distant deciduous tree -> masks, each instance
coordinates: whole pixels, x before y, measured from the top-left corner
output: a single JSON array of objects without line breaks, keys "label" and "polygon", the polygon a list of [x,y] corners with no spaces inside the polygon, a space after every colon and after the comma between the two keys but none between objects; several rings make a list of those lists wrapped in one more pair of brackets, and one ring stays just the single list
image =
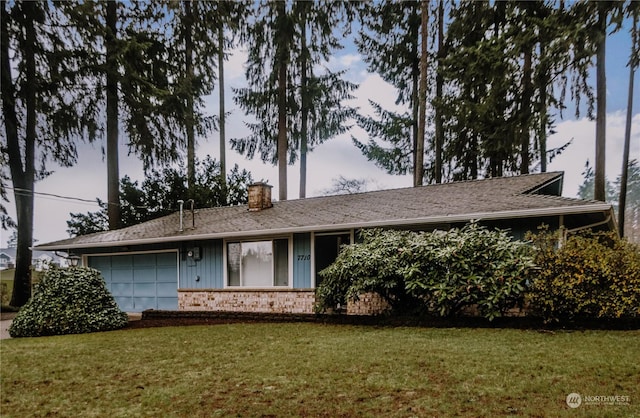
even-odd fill
[{"label": "distant deciduous tree", "polygon": [[[186,167],[182,164],[177,167],[149,171],[140,185],[138,181],[133,181],[127,176],[121,179],[120,186],[122,191],[120,201],[122,209],[122,226],[125,227],[137,224],[175,212],[178,208],[178,200],[186,200],[190,189],[188,184]],[[247,170],[242,170],[236,165],[228,174],[225,184],[220,181],[220,164],[208,156],[203,160],[195,160],[196,177],[191,189],[194,193],[194,207],[199,208],[244,204],[247,202],[247,186],[253,182],[251,174]],[[108,230],[106,203],[97,199],[101,209],[95,212],[81,213],[71,213],[67,231],[72,236],[83,235]]]}]

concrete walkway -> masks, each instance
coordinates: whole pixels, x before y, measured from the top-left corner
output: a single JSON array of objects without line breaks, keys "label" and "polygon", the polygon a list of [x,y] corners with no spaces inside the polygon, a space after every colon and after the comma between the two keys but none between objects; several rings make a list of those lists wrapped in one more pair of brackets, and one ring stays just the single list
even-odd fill
[{"label": "concrete walkway", "polygon": [[11,338],[8,330],[12,322],[12,321],[16,314],[14,313],[4,313],[2,314],[2,318],[0,321],[0,340],[5,339],[7,339]]}]

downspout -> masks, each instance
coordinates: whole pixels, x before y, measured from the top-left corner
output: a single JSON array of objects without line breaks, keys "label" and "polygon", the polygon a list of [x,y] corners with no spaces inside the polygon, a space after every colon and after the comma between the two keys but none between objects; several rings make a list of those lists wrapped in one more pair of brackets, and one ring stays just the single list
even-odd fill
[{"label": "downspout", "polygon": [[179,232],[183,232],[184,231],[183,224],[183,207],[184,201],[182,200],[178,200],[179,206],[179,216],[180,220],[179,225]]}]

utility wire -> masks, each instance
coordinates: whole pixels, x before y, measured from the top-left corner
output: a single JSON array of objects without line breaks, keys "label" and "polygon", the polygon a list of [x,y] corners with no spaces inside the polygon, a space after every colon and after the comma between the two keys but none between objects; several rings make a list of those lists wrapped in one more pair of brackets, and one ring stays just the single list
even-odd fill
[{"label": "utility wire", "polygon": [[[92,200],[75,197],[68,196],[64,196],[56,194],[43,192],[30,191],[26,189],[19,188],[15,188],[7,186],[6,189],[13,190],[19,195],[26,196],[34,195],[35,196],[40,196],[44,198],[58,199],[79,201],[85,204],[90,204],[100,206],[96,200]],[[149,209],[149,206],[134,206],[135,208],[140,209]],[[108,202],[103,202],[101,203],[116,205],[112,203]]]},{"label": "utility wire", "polygon": [[75,197],[59,195],[57,194],[41,192],[32,191],[25,189],[20,188],[6,187],[6,189],[13,190],[18,194],[24,196],[28,196],[32,195],[37,196],[49,197],[68,200],[71,200],[98,205],[97,200],[92,200]]}]

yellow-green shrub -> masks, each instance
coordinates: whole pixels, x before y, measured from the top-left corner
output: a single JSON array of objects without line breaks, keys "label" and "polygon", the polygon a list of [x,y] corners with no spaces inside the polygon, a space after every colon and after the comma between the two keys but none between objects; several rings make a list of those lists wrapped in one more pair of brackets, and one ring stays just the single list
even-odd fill
[{"label": "yellow-green shrub", "polygon": [[577,235],[571,235],[560,248],[556,248],[557,236],[546,231],[530,237],[537,249],[535,261],[539,269],[538,273],[532,283],[527,296],[532,314],[543,317],[547,321],[580,318],[607,318],[640,317],[640,246],[619,239],[614,233],[595,233],[587,232]]}]

